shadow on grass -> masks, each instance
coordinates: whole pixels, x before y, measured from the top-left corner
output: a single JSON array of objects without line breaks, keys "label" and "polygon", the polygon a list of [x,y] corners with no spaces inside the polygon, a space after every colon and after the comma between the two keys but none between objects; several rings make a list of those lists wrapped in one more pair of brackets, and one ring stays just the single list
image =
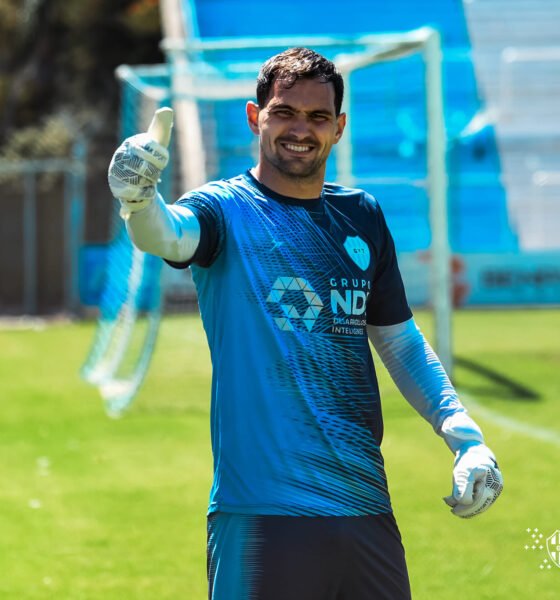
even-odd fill
[{"label": "shadow on grass", "polygon": [[474,373],[487,381],[489,385],[479,384],[470,384],[460,383],[460,387],[476,395],[492,395],[496,397],[510,400],[533,401],[540,400],[541,395],[535,391],[496,370],[478,363],[470,359],[455,356],[454,361],[456,366]]}]

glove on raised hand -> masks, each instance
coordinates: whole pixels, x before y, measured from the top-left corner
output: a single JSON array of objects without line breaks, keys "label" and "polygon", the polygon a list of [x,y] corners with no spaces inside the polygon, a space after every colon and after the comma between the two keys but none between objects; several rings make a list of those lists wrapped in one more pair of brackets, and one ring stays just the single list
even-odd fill
[{"label": "glove on raised hand", "polygon": [[491,450],[483,444],[465,445],[464,448],[457,450],[453,473],[453,488],[452,495],[443,499],[452,508],[451,512],[460,518],[471,518],[485,511],[493,504],[500,494],[503,488],[503,477],[499,469],[495,458]]},{"label": "glove on raised hand", "polygon": [[156,195],[156,185],[159,180],[161,173],[168,163],[169,155],[167,148],[169,144],[173,125],[173,110],[169,107],[162,107],[155,112],[147,132],[136,135],[126,139],[117,150],[113,156],[109,167],[108,178],[110,188],[113,194],[121,203],[121,216],[126,219],[134,212],[141,210],[153,202]]},{"label": "glove on raised hand", "polygon": [[152,202],[156,196],[156,185],[160,179],[161,173],[168,163],[169,155],[167,148],[153,139],[149,133],[141,133],[128,138],[121,144],[112,157],[108,172],[109,185],[112,193],[122,204],[122,212],[127,213],[136,212],[144,208]]}]

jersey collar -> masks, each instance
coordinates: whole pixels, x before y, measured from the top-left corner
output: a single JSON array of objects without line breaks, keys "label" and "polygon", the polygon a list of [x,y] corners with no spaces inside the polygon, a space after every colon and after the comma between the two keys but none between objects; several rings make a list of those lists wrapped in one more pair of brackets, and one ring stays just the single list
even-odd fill
[{"label": "jersey collar", "polygon": [[269,198],[285,204],[301,206],[311,210],[321,207],[323,203],[323,193],[320,197],[311,199],[301,199],[283,195],[276,192],[266,186],[257,180],[251,172],[249,168],[245,174],[246,179],[248,180],[249,184],[256,188],[267,197]]}]

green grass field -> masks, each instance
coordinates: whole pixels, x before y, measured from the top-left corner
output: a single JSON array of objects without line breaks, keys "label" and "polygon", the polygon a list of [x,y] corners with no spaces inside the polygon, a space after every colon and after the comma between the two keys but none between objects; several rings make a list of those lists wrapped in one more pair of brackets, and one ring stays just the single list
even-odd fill
[{"label": "green grass field", "polygon": [[[94,323],[52,324],[41,330],[0,330],[0,599],[204,600],[205,596],[205,511],[211,476],[209,437],[209,357],[199,318],[192,316],[165,319],[150,373],[131,410],[120,420],[107,418],[97,391],[80,380],[79,370],[94,335]],[[497,454],[506,482],[504,494],[490,511],[473,520],[460,520],[450,514],[440,498],[450,493],[452,454],[398,394],[383,369],[379,367],[384,402],[385,430],[384,451],[393,503],[407,552],[415,600],[456,599],[463,600],[531,599],[545,600],[559,597],[560,568],[539,569],[547,550],[526,551],[527,528],[537,528],[547,537],[560,527],[559,455],[560,451],[560,311],[468,311],[455,316],[456,383],[474,405],[470,413],[482,426],[488,443]],[[417,318],[429,330],[425,315]]]}]

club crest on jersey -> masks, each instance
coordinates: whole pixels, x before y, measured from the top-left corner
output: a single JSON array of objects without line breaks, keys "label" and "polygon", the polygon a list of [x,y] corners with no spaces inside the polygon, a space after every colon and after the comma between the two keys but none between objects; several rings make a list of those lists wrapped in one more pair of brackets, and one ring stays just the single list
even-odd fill
[{"label": "club crest on jersey", "polygon": [[370,252],[368,244],[358,236],[350,237],[349,235],[344,242],[344,247],[350,257],[357,266],[364,271],[366,271],[370,264]]}]

